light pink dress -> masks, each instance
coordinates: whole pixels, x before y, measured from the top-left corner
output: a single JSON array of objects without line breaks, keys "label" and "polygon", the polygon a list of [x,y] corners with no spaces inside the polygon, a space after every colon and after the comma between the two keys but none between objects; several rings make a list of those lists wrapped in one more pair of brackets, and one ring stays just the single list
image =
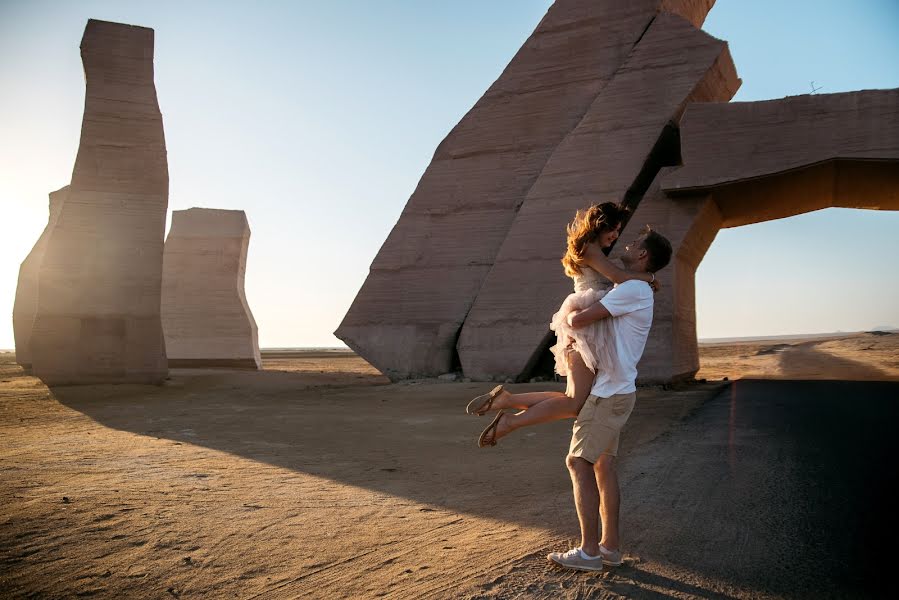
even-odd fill
[{"label": "light pink dress", "polygon": [[552,317],[550,328],[557,334],[557,343],[550,349],[555,357],[555,369],[560,375],[569,376],[570,367],[565,348],[570,345],[579,353],[585,363],[594,373],[607,370],[609,366],[615,364],[615,345],[612,338],[614,334],[610,319],[602,319],[584,327],[574,329],[567,322],[567,315],[575,310],[583,310],[598,302],[608,291],[610,283],[593,269],[582,265],[580,274],[574,277],[574,292],[565,299],[560,308]]}]

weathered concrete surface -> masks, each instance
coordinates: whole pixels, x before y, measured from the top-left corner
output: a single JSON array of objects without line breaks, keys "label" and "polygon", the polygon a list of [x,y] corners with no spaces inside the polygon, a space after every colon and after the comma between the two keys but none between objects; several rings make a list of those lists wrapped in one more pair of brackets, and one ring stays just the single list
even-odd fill
[{"label": "weathered concrete surface", "polygon": [[719,229],[790,216],[829,207],[899,210],[899,89],[824,95],[809,95],[762,102],[722,104],[693,104],[686,110],[681,129],[683,167],[663,171],[632,217],[633,224],[651,223],[669,238],[674,249],[672,266],[658,273],[663,288],[656,296],[653,327],[639,369],[641,381],[664,381],[693,376],[699,368],[695,308],[695,272]]},{"label": "weathered concrete surface", "polygon": [[[710,0],[557,0],[499,78],[442,142],[397,223],[372,264],[369,275],[335,335],[391,378],[441,374],[454,368],[455,344],[461,327],[524,200],[555,148],[580,122],[597,97],[626,60],[660,10],[681,14],[699,28],[714,1]],[[559,252],[555,243],[553,256]]]},{"label": "weathered concrete surface", "polygon": [[598,96],[582,120],[554,152],[528,194],[465,321],[457,347],[465,375],[477,379],[520,378],[547,347],[549,318],[571,289],[571,281],[564,274],[559,261],[565,249],[565,226],[577,210],[592,203],[625,201],[635,205],[641,199],[635,189],[650,182],[661,160],[677,160],[652,154],[670,123],[677,123],[688,101],[727,101],[734,95],[740,83],[725,42],[713,38],[678,16],[663,12],[656,18],[625,63]]},{"label": "weathered concrete surface", "polygon": [[113,382],[160,383],[168,373],[160,316],[160,297],[164,230],[168,193],[168,176],[163,126],[153,79],[153,29],[89,20],[80,46],[86,79],[85,107],[80,144],[68,194],[54,226],[50,228],[39,274],[38,304],[31,341],[33,372],[49,385]]},{"label": "weathered concrete surface", "polygon": [[[695,295],[695,271],[721,227],[722,218],[717,206],[709,194],[697,195],[673,203],[660,189],[659,181],[669,169],[663,169],[641,202],[630,221],[635,225],[626,235],[635,236],[635,227],[649,224],[669,239],[674,251],[671,263],[656,275],[662,286],[655,296],[653,321],[643,356],[638,365],[638,380],[644,383],[660,383],[693,376],[699,368],[699,361],[696,330]],[[614,259],[618,259],[625,248],[622,243],[609,255]]]},{"label": "weathered concrete surface", "polygon": [[38,276],[45,252],[50,231],[54,228],[61,208],[68,192],[68,186],[49,194],[49,214],[48,223],[32,249],[21,265],[18,278],[13,313],[13,321],[16,357],[16,362],[28,372],[31,368],[31,337],[38,300]]},{"label": "weathered concrete surface", "polygon": [[745,103],[691,105],[684,118],[681,137],[683,166],[667,175],[662,182],[663,189],[672,197],[712,191],[722,213],[724,228],[791,216],[827,207],[899,209],[899,88],[789,97],[779,100]]},{"label": "weathered concrete surface", "polygon": [[165,243],[162,291],[162,320],[169,367],[218,366],[261,368],[257,326],[245,296],[245,276],[250,230],[244,211],[196,208],[173,212],[171,229]]}]

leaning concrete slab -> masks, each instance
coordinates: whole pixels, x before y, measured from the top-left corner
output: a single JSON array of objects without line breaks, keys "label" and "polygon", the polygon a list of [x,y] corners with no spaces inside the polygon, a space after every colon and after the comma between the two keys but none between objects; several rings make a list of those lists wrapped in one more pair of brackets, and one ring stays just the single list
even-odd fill
[{"label": "leaning concrete slab", "polygon": [[680,14],[698,28],[714,2],[710,0],[557,0],[499,78],[442,142],[397,223],[372,264],[369,275],[335,335],[392,379],[440,374],[455,368],[455,346],[461,327],[524,200],[555,148],[576,126],[630,54],[660,10]]},{"label": "leaning concrete slab", "polygon": [[168,195],[168,176],[163,126],[153,79],[153,29],[89,20],[80,46],[86,80],[85,108],[80,143],[69,192],[56,221],[50,229],[38,279],[38,302],[31,342],[33,372],[49,385],[128,382],[159,383],[168,375],[160,314],[163,239]]},{"label": "leaning concrete slab", "polygon": [[257,327],[245,296],[245,276],[250,230],[244,211],[197,208],[173,212],[171,228],[165,244],[162,295],[162,317],[169,367],[231,367],[261,369]]},{"label": "leaning concrete slab", "polygon": [[675,164],[677,152],[676,144],[665,157],[666,130],[677,123],[688,101],[728,101],[740,86],[726,43],[713,38],[679,16],[661,12],[611,81],[605,86],[578,125],[558,147],[531,188],[466,319],[457,347],[465,375],[477,379],[514,379],[524,376],[549,345],[549,318],[570,291],[572,283],[564,274],[560,262],[565,246],[565,226],[577,210],[592,203],[611,201],[636,205],[662,163]]},{"label": "leaning concrete slab", "polygon": [[29,254],[21,264],[17,284],[13,314],[13,320],[16,360],[27,372],[31,372],[31,338],[38,298],[38,276],[46,248],[49,233],[55,226],[60,211],[68,191],[67,186],[49,194],[49,216],[48,223]]}]

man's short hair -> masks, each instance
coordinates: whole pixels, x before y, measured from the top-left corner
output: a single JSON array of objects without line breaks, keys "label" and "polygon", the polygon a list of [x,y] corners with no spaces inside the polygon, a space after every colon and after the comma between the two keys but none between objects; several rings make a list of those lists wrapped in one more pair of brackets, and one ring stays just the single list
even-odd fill
[{"label": "man's short hair", "polygon": [[648,252],[648,262],[647,267],[648,271],[654,273],[660,270],[669,264],[672,253],[672,246],[668,239],[652,229],[647,224],[641,235],[643,236],[642,247]]}]

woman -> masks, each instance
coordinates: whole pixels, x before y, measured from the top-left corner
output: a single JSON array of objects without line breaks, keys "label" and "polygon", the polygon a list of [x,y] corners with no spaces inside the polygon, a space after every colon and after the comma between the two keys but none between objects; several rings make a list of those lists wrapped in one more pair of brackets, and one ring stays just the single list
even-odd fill
[{"label": "woman", "polygon": [[[597,370],[606,370],[616,362],[610,321],[604,319],[582,328],[571,328],[571,316],[599,301],[607,291],[600,275],[617,284],[632,279],[644,280],[658,290],[653,274],[624,270],[610,261],[604,252],[616,241],[629,211],[625,207],[611,203],[603,203],[578,212],[567,228],[567,251],[562,260],[566,275],[573,279],[575,292],[568,296],[552,319],[550,328],[557,333],[557,343],[551,348],[556,360],[556,372],[567,377],[566,392],[538,392],[512,394],[499,385],[490,392],[471,401],[465,410],[470,414],[482,415],[492,410],[500,411],[478,439],[478,446],[492,446],[502,437],[521,427],[566,418],[576,418],[590,393]],[[507,408],[522,409],[520,413],[512,414],[502,412]]]}]

